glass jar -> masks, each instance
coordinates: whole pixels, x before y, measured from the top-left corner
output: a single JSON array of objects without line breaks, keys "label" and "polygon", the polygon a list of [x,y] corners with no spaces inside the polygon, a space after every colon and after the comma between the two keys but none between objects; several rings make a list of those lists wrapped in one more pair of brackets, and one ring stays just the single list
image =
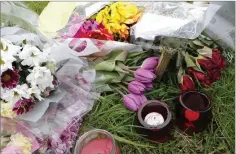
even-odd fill
[{"label": "glass jar", "polygon": [[176,123],[179,128],[186,133],[190,135],[200,132],[206,129],[212,118],[211,103],[210,98],[209,100],[208,96],[201,92],[195,91],[189,91],[184,93],[179,97],[178,102],[176,102]]},{"label": "glass jar", "polygon": [[137,117],[138,121],[137,119],[138,125],[141,127],[137,127],[137,131],[145,137],[149,139],[154,142],[164,142],[168,141],[171,137],[171,133],[172,123],[171,121],[172,117],[171,111],[170,111],[168,106],[164,103],[157,100],[150,100],[146,102],[146,103],[142,105],[138,111]]},{"label": "glass jar", "polygon": [[99,129],[95,129],[88,132],[87,132],[80,137],[79,138],[76,143],[76,145],[74,149],[74,154],[119,154],[119,150],[114,138],[113,138],[112,134],[105,130]]}]

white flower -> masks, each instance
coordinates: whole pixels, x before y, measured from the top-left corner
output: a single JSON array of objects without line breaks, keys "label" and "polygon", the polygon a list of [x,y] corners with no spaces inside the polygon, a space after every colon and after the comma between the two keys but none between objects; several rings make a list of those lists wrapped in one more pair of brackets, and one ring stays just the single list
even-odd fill
[{"label": "white flower", "polygon": [[4,88],[1,88],[1,99],[11,104],[15,104],[20,98],[21,100],[21,96],[16,93],[15,93],[14,89],[10,89],[6,88],[2,89]]},{"label": "white flower", "polygon": [[14,91],[15,92],[22,97],[29,99],[31,97],[31,93],[32,94],[30,89],[27,84],[22,84],[24,85],[18,85],[13,89]]},{"label": "white flower", "polygon": [[0,101],[1,107],[1,116],[6,117],[12,118],[16,117],[16,113],[12,111],[13,108],[13,104],[9,103],[6,103],[2,101]]},{"label": "white flower", "polygon": [[37,47],[27,44],[28,45],[25,45],[22,51],[22,52],[19,53],[19,58],[23,60],[21,63],[23,65],[34,66],[38,66],[42,63],[47,61],[47,56],[46,58],[43,54]]},{"label": "white flower", "polygon": [[5,51],[9,52],[13,55],[15,56],[21,51],[22,47],[15,45],[13,45],[11,41],[3,38],[1,38],[2,47],[1,51]]},{"label": "white flower", "polygon": [[26,98],[28,99],[30,98],[32,93],[30,92],[32,92],[30,88],[29,88],[27,84],[22,84],[24,85],[17,85],[15,88],[11,89],[5,88],[1,88],[1,99],[12,104],[15,104],[18,100],[22,98]]},{"label": "white flower", "polygon": [[51,87],[52,88],[54,87],[52,83],[53,79],[53,77],[50,71],[50,70],[45,67],[40,67],[36,66],[36,68],[35,66],[29,75],[28,75],[26,79],[28,83],[30,83],[32,87],[37,86],[38,86],[41,91],[43,92],[47,87]]},{"label": "white flower", "polygon": [[7,70],[9,69],[13,69],[12,67],[12,63],[17,60],[16,59],[14,56],[15,56],[20,52],[21,48],[20,46],[16,46],[14,45],[8,40],[1,38],[1,42],[0,46],[1,50],[1,56],[0,60],[1,70],[1,74]]},{"label": "white flower", "polygon": [[34,86],[30,88],[30,93],[31,93],[40,101],[42,101],[44,98],[41,97],[41,90],[36,86]]}]

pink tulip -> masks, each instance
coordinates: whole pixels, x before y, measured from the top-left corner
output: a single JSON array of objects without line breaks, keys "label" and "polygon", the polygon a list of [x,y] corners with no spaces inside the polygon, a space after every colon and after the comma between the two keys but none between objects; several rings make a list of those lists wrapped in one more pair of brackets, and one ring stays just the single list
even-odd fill
[{"label": "pink tulip", "polygon": [[123,102],[124,104],[129,110],[136,111],[140,108],[139,107],[147,101],[147,97],[146,99],[145,95],[141,94],[142,95],[136,95],[131,93],[131,94],[124,95],[123,98]]},{"label": "pink tulip", "polygon": [[129,92],[135,94],[139,94],[137,95],[142,94],[145,90],[145,85],[137,81],[133,81],[128,84],[128,88]]},{"label": "pink tulip", "polygon": [[140,99],[140,103],[139,107],[141,107],[146,101],[147,103],[147,99],[145,95],[141,94],[140,96],[139,94]]},{"label": "pink tulip", "polygon": [[147,90],[152,90],[153,88],[153,83],[147,83],[146,85],[145,83],[146,89]]},{"label": "pink tulip", "polygon": [[146,59],[145,59],[142,64],[141,67],[141,68],[149,70],[154,70],[154,69],[157,65],[159,61],[159,58],[157,57],[150,57]]},{"label": "pink tulip", "polygon": [[139,99],[138,95],[130,94],[126,94],[128,95],[124,95],[123,98],[123,102],[124,104],[127,108],[128,109],[132,111],[137,111],[138,109],[138,105],[136,104],[139,104],[140,98]]},{"label": "pink tulip", "polygon": [[135,76],[136,80],[142,83],[152,83],[152,82],[156,77],[156,75],[152,72],[150,70],[146,70],[142,68],[140,68],[135,71]]}]

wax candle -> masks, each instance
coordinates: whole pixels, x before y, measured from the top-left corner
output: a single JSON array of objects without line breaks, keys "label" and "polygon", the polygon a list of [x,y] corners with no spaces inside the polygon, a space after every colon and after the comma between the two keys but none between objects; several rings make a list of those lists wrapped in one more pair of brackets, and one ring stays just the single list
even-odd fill
[{"label": "wax candle", "polygon": [[171,119],[171,112],[166,104],[157,100],[149,100],[139,108],[137,115],[137,125],[138,125],[142,127],[137,127],[137,132],[138,132],[154,142],[164,142],[168,141],[171,137],[171,130],[172,126]]},{"label": "wax candle", "polygon": [[160,113],[154,112],[150,112],[152,113],[147,114],[145,117],[144,121],[148,124],[154,126],[160,125],[160,124],[164,123],[164,119],[162,115]]},{"label": "wax candle", "polygon": [[[84,146],[80,154],[111,154],[112,148],[113,147],[112,140],[108,138],[96,138],[92,140],[89,143]],[[115,154],[118,154],[118,148],[116,148],[116,150]]]}]

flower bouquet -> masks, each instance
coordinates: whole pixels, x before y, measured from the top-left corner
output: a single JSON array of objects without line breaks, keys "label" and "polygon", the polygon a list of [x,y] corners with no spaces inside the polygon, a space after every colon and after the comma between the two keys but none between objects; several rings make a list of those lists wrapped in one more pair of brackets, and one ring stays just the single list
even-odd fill
[{"label": "flower bouquet", "polygon": [[55,70],[55,63],[54,58],[50,57],[49,53],[41,51],[38,47],[31,44],[25,40],[18,44],[14,44],[9,40],[1,38],[1,85],[1,116],[13,118],[26,113],[33,109],[36,103],[41,103],[41,101],[50,95],[56,88],[58,83],[56,78],[53,74]]},{"label": "flower bouquet", "polygon": [[112,50],[119,49],[126,49],[135,51],[143,51],[140,47],[129,43],[130,33],[130,27],[136,23],[141,16],[144,10],[142,8],[132,4],[124,2],[97,2],[95,3],[91,2],[86,5],[82,6],[78,6],[72,14],[66,27],[58,31],[59,38],[57,41],[65,46],[66,46],[75,51],[77,56],[103,56],[109,54]]},{"label": "flower bouquet", "polygon": [[[63,154],[69,152],[75,141],[77,136],[77,132],[81,123],[82,118],[92,107],[94,102],[98,97],[101,90],[97,89],[96,85],[93,83],[96,77],[96,73],[94,69],[90,68],[86,59],[81,59],[68,52],[61,46],[56,44],[52,45],[50,41],[37,31],[37,27],[31,23],[36,23],[37,18],[30,18],[27,22],[24,15],[28,12],[30,17],[34,17],[34,13],[22,6],[22,3],[11,3],[5,2],[0,6],[4,8],[1,15],[4,14],[4,20],[1,20],[1,44],[0,42],[1,53],[1,119],[5,118],[5,123],[1,123],[6,131],[9,127],[15,130],[6,133],[8,137],[12,135],[12,141],[8,138],[9,144],[0,152],[11,153],[32,153],[36,151],[40,153],[48,153]],[[28,132],[26,133],[18,127],[25,128]],[[7,125],[11,123],[15,123],[10,127]],[[17,144],[21,141],[26,144]],[[15,10],[23,11],[20,13]],[[31,140],[28,138],[35,138]]]}]

